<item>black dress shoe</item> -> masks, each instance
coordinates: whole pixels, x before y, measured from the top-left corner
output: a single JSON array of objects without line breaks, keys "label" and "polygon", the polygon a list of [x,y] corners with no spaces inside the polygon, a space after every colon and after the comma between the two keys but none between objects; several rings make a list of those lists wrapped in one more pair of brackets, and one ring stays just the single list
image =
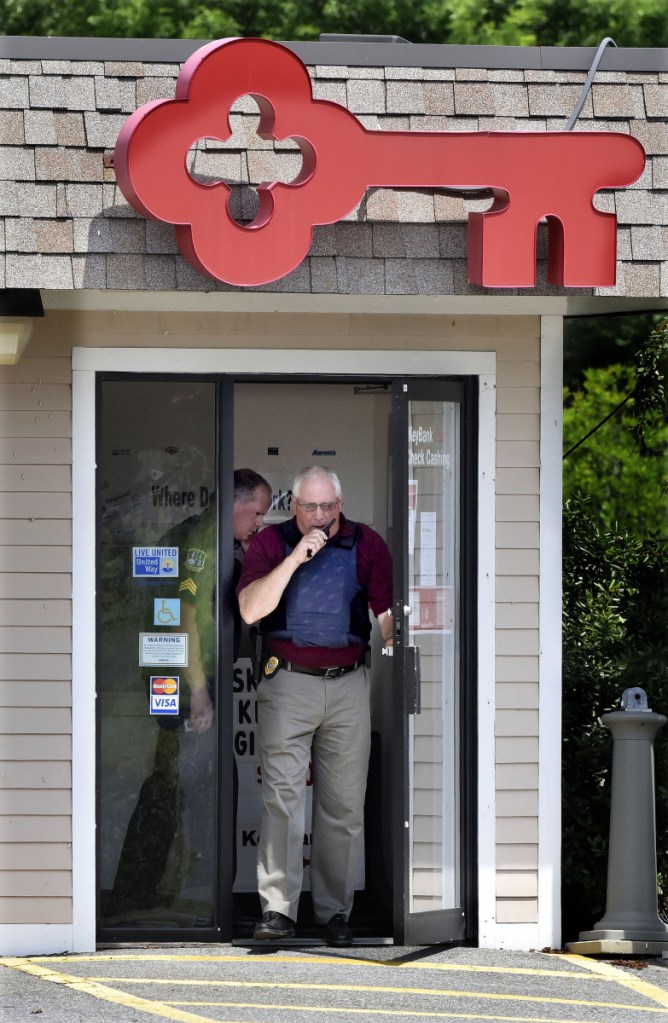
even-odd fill
[{"label": "black dress shoe", "polygon": [[253,933],[254,940],[272,940],[291,937],[295,936],[295,924],[291,919],[284,915],[277,912],[270,911],[263,913],[261,919],[256,926]]},{"label": "black dress shoe", "polygon": [[342,913],[338,913],[327,923],[320,926],[320,932],[328,945],[336,947],[346,947],[352,945],[353,933]]}]

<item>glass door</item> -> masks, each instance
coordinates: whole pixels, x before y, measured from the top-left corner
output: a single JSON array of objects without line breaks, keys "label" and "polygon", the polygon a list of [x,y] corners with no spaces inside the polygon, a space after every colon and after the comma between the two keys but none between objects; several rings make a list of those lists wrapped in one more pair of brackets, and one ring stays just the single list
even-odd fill
[{"label": "glass door", "polygon": [[[284,497],[282,467],[304,464],[303,437],[241,428],[244,445],[232,444],[233,380],[142,377],[108,374],[98,382],[98,519],[97,614],[99,939],[112,942],[145,940],[230,941],[233,936],[233,887],[254,897],[251,867],[234,861],[235,761],[251,753],[232,741],[253,728],[244,664],[233,667],[233,612],[232,474],[234,454],[271,478],[279,511]],[[367,877],[386,876],[382,889],[384,930],[391,888],[393,940],[400,945],[472,939],[474,889],[467,874],[474,868],[475,714],[472,572],[462,570],[470,561],[476,521],[469,422],[475,422],[472,391],[458,381],[405,379],[393,383],[390,540],[395,564],[392,711],[381,697],[375,707],[391,757],[379,757],[376,784],[383,806],[374,847],[392,847],[392,864],[367,862]],[[351,505],[372,521],[368,475],[359,471],[360,458],[348,435],[333,439],[329,431],[326,450],[346,452],[345,477]],[[369,436],[363,446],[369,465],[387,463],[387,405],[373,412],[356,410]],[[239,805],[240,848],[250,861],[255,833]],[[312,451],[310,419],[304,429],[307,451]],[[380,463],[372,452],[384,437]]]},{"label": "glass door", "polygon": [[463,680],[468,669],[463,629],[464,609],[468,599],[462,567],[466,533],[463,523],[473,509],[467,509],[463,452],[463,383],[440,381],[396,381],[394,387],[394,518],[398,531],[395,558],[393,675],[394,679],[396,763],[394,822],[395,832],[394,913],[394,940],[406,944],[458,941],[466,937],[464,854],[467,817],[463,781],[465,708]]},{"label": "glass door", "polygon": [[[98,704],[98,820],[99,934],[109,940],[129,940],[176,931],[185,940],[221,938],[219,871],[230,870],[228,850],[219,848],[219,834],[231,834],[232,770],[220,762],[219,750],[229,749],[230,742],[223,743],[217,684],[219,653],[218,537],[224,520],[216,498],[218,465],[218,387],[214,382],[133,378],[102,379],[98,386],[98,607],[97,682]],[[219,821],[219,807],[228,807],[229,823]]]}]

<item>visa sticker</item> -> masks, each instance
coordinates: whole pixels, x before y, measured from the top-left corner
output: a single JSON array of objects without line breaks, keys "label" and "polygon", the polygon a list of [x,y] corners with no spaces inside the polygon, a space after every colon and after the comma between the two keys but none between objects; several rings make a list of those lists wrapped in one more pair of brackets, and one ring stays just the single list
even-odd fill
[{"label": "visa sticker", "polygon": [[179,677],[171,676],[150,676],[150,715],[170,715],[177,716],[179,712]]}]

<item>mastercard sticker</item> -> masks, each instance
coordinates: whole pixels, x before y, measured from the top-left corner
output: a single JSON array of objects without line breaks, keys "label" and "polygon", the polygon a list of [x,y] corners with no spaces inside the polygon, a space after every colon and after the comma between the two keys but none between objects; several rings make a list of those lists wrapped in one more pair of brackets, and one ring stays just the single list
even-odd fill
[{"label": "mastercard sticker", "polygon": [[150,676],[150,715],[179,715],[179,677],[171,676]]}]

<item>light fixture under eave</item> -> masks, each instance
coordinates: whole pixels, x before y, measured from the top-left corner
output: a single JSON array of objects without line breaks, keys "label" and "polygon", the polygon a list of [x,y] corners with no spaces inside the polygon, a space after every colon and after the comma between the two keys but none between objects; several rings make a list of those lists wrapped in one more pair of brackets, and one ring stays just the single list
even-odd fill
[{"label": "light fixture under eave", "polygon": [[33,317],[6,317],[0,316],[0,365],[14,365],[18,363],[30,339],[34,321]]}]

